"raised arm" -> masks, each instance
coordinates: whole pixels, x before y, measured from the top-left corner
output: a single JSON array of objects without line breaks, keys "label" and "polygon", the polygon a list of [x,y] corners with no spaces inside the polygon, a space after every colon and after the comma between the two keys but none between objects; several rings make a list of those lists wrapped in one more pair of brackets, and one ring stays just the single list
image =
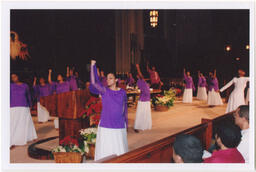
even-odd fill
[{"label": "raised arm", "polygon": [[97,73],[96,62],[97,61],[93,60],[91,62],[91,68],[90,77],[91,83],[89,87],[90,91],[95,94],[104,94],[106,90],[106,89],[102,84],[99,79],[99,77]]},{"label": "raised arm", "polygon": [[216,78],[216,68],[214,71],[214,78]]},{"label": "raised arm", "polygon": [[140,76],[140,78],[144,79],[144,77],[141,72],[139,65],[140,64],[136,64],[136,68],[139,76]]},{"label": "raised arm", "polygon": [[48,83],[51,84],[52,82],[51,78],[52,70],[53,69],[49,69],[48,72]]},{"label": "raised arm", "polygon": [[234,82],[234,78],[219,90],[221,91],[219,92],[222,92],[231,86]]},{"label": "raised arm", "polygon": [[183,75],[185,79],[187,78],[186,71],[185,67],[183,70]]},{"label": "raised arm", "polygon": [[70,75],[70,71],[69,66],[67,66],[67,70],[66,75],[67,79]]},{"label": "raised arm", "polygon": [[36,86],[36,82],[37,78],[35,77],[34,76],[33,86],[35,87]]},{"label": "raised arm", "polygon": [[151,70],[149,67],[149,63],[147,61],[147,72],[149,72],[150,74]]}]

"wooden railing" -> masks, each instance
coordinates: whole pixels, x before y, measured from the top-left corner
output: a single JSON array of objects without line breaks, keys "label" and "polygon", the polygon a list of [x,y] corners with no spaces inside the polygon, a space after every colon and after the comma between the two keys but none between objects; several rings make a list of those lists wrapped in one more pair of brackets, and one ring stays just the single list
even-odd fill
[{"label": "wooden railing", "polygon": [[208,150],[209,146],[210,147],[214,129],[215,129],[217,125],[224,123],[228,121],[233,121],[233,117],[232,113],[229,113],[211,120],[207,119],[202,119],[202,123],[198,125],[188,129],[182,131],[175,134],[159,140],[150,144],[144,146],[129,152],[122,155],[111,158],[104,161],[100,161],[98,162],[109,163],[170,163],[173,161],[172,158],[173,151],[172,146],[174,142],[177,135],[182,134],[187,134],[196,136],[201,142],[204,149]]}]

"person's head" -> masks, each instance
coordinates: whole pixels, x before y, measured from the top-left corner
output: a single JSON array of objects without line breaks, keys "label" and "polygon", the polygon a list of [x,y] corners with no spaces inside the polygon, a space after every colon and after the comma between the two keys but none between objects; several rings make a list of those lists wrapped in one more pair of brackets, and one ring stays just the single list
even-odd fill
[{"label": "person's head", "polygon": [[104,74],[104,71],[102,69],[100,72],[100,76],[102,77],[106,76]]},{"label": "person's head", "polygon": [[57,81],[59,82],[63,82],[63,78],[61,74],[58,74],[57,77]]},{"label": "person's head", "polygon": [[196,136],[188,135],[184,135],[184,134],[176,137],[176,139],[173,145],[173,159],[175,163],[200,163],[202,162],[203,150],[200,140],[195,137]]},{"label": "person's head", "polygon": [[75,75],[77,77],[79,77],[79,74],[76,70]]},{"label": "person's head", "polygon": [[110,87],[116,85],[116,84],[118,80],[113,73],[109,73],[107,76],[107,85]]},{"label": "person's head", "polygon": [[209,76],[212,77],[213,77],[213,73],[211,72],[209,72]]},{"label": "person's head", "polygon": [[189,75],[190,77],[190,72],[189,71],[186,72],[188,77]]},{"label": "person's head", "polygon": [[11,81],[14,83],[18,83],[19,82],[19,78],[17,74],[16,73],[12,73],[11,76]]},{"label": "person's head", "polygon": [[45,80],[44,77],[40,77],[39,80],[40,85],[41,85],[45,84]]},{"label": "person's head", "polygon": [[154,66],[152,66],[152,71],[155,71],[156,69],[156,67]]},{"label": "person's head", "polygon": [[238,75],[241,77],[245,76],[245,71],[243,69],[239,69],[238,71]]},{"label": "person's head", "polygon": [[249,127],[249,106],[247,105],[240,105],[236,110],[234,114],[235,122],[235,124],[239,126],[242,129],[246,129],[243,127]]},{"label": "person's head", "polygon": [[241,132],[239,127],[231,123],[225,124],[226,125],[222,125],[218,126],[216,132],[215,137],[217,144],[221,149],[230,148],[236,148],[239,144],[241,140]]}]

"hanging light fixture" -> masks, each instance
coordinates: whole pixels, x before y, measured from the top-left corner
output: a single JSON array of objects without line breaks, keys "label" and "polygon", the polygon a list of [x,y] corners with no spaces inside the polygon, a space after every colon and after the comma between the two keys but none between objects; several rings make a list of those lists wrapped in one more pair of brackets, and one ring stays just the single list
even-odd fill
[{"label": "hanging light fixture", "polygon": [[150,24],[152,27],[156,27],[158,24],[158,11],[154,10],[150,11]]}]

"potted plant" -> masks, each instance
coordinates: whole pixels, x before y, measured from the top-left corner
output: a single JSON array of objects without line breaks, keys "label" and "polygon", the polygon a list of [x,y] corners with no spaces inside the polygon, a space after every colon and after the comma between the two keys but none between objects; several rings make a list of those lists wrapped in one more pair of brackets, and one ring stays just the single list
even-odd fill
[{"label": "potted plant", "polygon": [[159,94],[152,98],[152,103],[157,111],[167,111],[172,105],[173,107],[173,103],[175,99],[176,91],[174,89],[170,88],[170,89],[166,91],[166,89],[163,94]]},{"label": "potted plant", "polygon": [[96,136],[97,134],[97,128],[85,128],[87,129],[82,129],[78,132],[80,132],[80,136],[82,137],[84,142],[86,142],[86,144],[87,144],[89,148],[89,152],[86,152],[86,157],[89,159],[94,159],[95,151]]},{"label": "potted plant", "polygon": [[91,96],[87,102],[85,106],[85,109],[82,111],[80,116],[83,118],[89,117],[90,121],[90,126],[93,127],[97,127],[99,123],[100,119],[100,115],[102,108],[102,104],[101,99],[97,97]]},{"label": "potted plant", "polygon": [[88,153],[89,152],[89,148],[88,144],[81,139],[77,139],[72,137],[73,136],[66,136],[65,138],[60,141],[60,145],[56,147],[52,150],[52,153],[54,157],[56,163],[81,163],[83,158],[84,153]]}]

